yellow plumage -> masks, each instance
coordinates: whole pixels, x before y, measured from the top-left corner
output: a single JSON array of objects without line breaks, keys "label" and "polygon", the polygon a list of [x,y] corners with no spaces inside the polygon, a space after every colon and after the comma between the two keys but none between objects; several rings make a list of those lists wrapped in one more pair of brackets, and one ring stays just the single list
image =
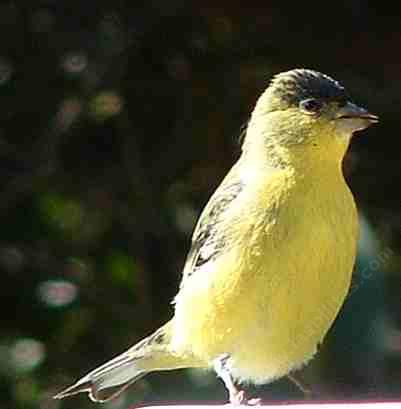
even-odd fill
[{"label": "yellow plumage", "polygon": [[[311,175],[298,169],[287,168],[280,170],[274,170],[268,167],[258,170],[258,177],[247,192],[243,195],[227,217],[237,221],[228,227],[229,235],[236,238],[232,248],[212,265],[208,266],[182,288],[176,299],[176,312],[173,322],[173,348],[178,351],[188,351],[208,362],[215,357],[228,352],[232,355],[232,372],[235,377],[260,382],[265,382],[286,374],[312,357],[338,312],[348,291],[355,258],[358,229],[356,211],[353,198],[344,180],[339,163],[332,163],[318,171],[314,170]],[[239,173],[244,169],[241,164],[232,170]]]},{"label": "yellow plumage", "polygon": [[171,321],[144,340],[113,360],[93,371],[56,397],[60,398],[86,390],[94,401],[108,398],[110,389],[120,391],[147,372],[187,367],[214,368],[229,389],[231,402],[243,402],[243,396],[233,384],[233,380],[263,383],[288,374],[305,363],[314,355],[342,305],[347,293],[355,260],[358,232],[357,213],[352,195],[344,180],[341,164],[353,132],[364,128],[378,119],[350,102],[342,86],[327,76],[310,70],[294,70],[277,76],[258,101],[248,126],[241,156],[213,195],[202,213],[194,233],[180,288],[175,300],[175,314]]}]

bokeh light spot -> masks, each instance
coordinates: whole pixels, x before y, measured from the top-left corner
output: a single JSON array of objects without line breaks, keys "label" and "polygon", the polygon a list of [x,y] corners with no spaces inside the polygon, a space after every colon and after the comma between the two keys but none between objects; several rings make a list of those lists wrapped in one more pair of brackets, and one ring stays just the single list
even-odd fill
[{"label": "bokeh light spot", "polygon": [[41,197],[41,201],[40,206],[46,222],[52,226],[66,233],[78,233],[83,223],[85,215],[85,212],[82,206],[78,201],[68,198],[63,197],[58,194],[50,193]]},{"label": "bokeh light spot", "polygon": [[37,289],[38,298],[45,304],[50,307],[62,307],[72,303],[77,297],[78,293],[77,286],[67,281],[61,280],[51,280],[40,283]]},{"label": "bokeh light spot", "polygon": [[198,213],[193,207],[188,204],[182,203],[176,207],[175,212],[175,222],[177,227],[182,233],[189,234],[193,231],[195,225],[198,217]]},{"label": "bokeh light spot", "polygon": [[60,131],[64,131],[68,129],[78,117],[82,110],[82,105],[79,99],[75,98],[66,98],[60,105],[60,107],[56,117],[56,126]]},{"label": "bokeh light spot", "polygon": [[128,255],[124,253],[117,251],[113,251],[108,257],[106,261],[106,268],[110,273],[115,281],[124,284],[128,284],[132,283],[135,271],[137,270],[134,260]]},{"label": "bokeh light spot", "polygon": [[114,116],[120,113],[123,107],[123,101],[122,97],[113,91],[104,91],[99,93],[94,97],[90,103],[90,109],[89,111],[91,115],[95,120],[102,121]]},{"label": "bokeh light spot", "polygon": [[10,350],[11,363],[13,368],[18,372],[27,372],[32,370],[38,366],[42,363],[46,355],[45,348],[44,344],[34,339],[28,338],[24,338],[16,341]]},{"label": "bokeh light spot", "polygon": [[87,67],[88,61],[87,55],[84,52],[78,51],[74,52],[70,52],[64,55],[62,59],[62,66],[65,72],[71,74],[77,74],[82,72]]}]

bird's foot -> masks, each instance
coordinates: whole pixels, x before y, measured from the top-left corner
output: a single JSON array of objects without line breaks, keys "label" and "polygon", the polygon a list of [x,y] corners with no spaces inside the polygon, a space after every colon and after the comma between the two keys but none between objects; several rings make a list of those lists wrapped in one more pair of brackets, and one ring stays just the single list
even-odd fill
[{"label": "bird's foot", "polygon": [[233,405],[257,406],[261,406],[262,400],[259,398],[255,398],[247,399],[247,398],[244,391],[242,390],[237,390],[234,392],[230,393],[230,404]]},{"label": "bird's foot", "polygon": [[246,399],[245,398],[245,392],[241,390],[236,390],[236,389],[230,391],[230,395],[229,398],[230,404],[235,405],[241,405],[245,404]]},{"label": "bird's foot", "polygon": [[262,403],[262,399],[260,398],[252,398],[246,401],[246,405],[251,406],[260,406]]}]

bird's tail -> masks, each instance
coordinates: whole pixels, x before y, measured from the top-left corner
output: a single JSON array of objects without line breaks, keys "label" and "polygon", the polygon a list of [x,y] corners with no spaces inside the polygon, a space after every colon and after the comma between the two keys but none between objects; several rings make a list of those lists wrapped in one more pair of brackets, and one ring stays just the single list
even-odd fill
[{"label": "bird's tail", "polygon": [[171,322],[169,322],[147,337],[120,355],[102,365],[89,373],[71,386],[54,396],[55,399],[59,399],[82,392],[87,392],[91,400],[97,402],[105,402],[117,396],[130,385],[145,375],[149,372],[159,370],[168,370],[194,366],[198,366],[188,358],[177,356],[169,350],[170,340],[170,332]]}]

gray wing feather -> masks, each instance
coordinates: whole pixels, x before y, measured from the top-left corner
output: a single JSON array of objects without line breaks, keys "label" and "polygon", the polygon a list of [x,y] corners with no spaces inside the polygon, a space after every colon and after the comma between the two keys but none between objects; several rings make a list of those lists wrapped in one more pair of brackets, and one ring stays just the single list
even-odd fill
[{"label": "gray wing feather", "polygon": [[182,284],[204,264],[217,258],[220,254],[224,252],[229,245],[229,241],[225,231],[220,228],[220,224],[226,212],[236,200],[244,188],[244,183],[237,177],[231,177],[224,181],[212,196],[202,213],[193,234],[191,248],[188,254],[184,268]]}]

